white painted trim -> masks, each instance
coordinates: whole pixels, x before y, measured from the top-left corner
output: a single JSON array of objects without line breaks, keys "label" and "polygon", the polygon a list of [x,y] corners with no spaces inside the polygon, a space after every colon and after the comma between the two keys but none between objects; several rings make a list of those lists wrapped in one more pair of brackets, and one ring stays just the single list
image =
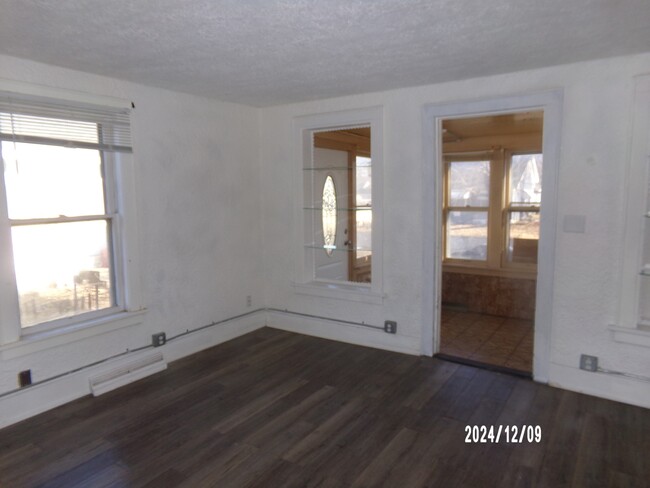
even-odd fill
[{"label": "white painted trim", "polygon": [[634,328],[617,326],[615,325],[609,325],[608,328],[612,335],[614,341],[622,343],[645,347],[650,347],[650,329],[646,328],[642,329],[638,327]]},{"label": "white painted trim", "polygon": [[[54,380],[30,386],[0,398],[0,428],[10,425],[87,395],[91,393],[89,378],[103,373],[151,353],[151,348],[143,351],[127,354],[101,364],[68,374]],[[256,330],[265,326],[265,310],[260,311],[216,326],[207,328],[169,342],[156,350],[163,352],[165,359],[169,362],[182,358]]]},{"label": "white painted trim", "polygon": [[196,353],[203,350],[233,339],[258,329],[264,327],[266,318],[265,311],[262,309],[254,313],[211,327],[202,330],[179,338],[167,343],[165,346],[161,346],[164,350],[164,355],[168,362],[171,362]]},{"label": "white painted trim", "polygon": [[4,175],[4,166],[0,157],[0,282],[0,345],[14,342],[20,339],[21,331],[19,309],[19,299],[15,274],[13,251],[13,244],[10,221],[8,215],[8,207]]},{"label": "white painted trim", "polygon": [[25,95],[48,98],[58,100],[86,104],[117,108],[131,108],[131,101],[110,96],[106,96],[60,88],[53,87],[2,78],[0,78],[0,90]]},{"label": "white painted trim", "polygon": [[548,383],[552,386],[611,400],[646,408],[650,408],[650,388],[647,382],[637,379],[596,372],[589,372],[563,365],[551,364],[549,370],[550,375],[554,380]]},{"label": "white painted trim", "polygon": [[144,308],[141,281],[140,250],[139,246],[137,217],[135,169],[134,154],[112,153],[108,157],[113,158],[114,177],[117,184],[113,185],[116,192],[114,196],[117,206],[116,233],[113,240],[118,244],[114,247],[116,267],[116,277],[121,284],[120,297],[122,301],[121,305],[128,311],[136,311]]},{"label": "white painted trim", "polygon": [[441,238],[439,231],[442,227],[442,179],[443,159],[438,142],[442,119],[516,112],[536,109],[544,110],[543,148],[544,162],[540,241],[538,259],[538,276],[533,367],[533,376],[536,381],[547,382],[549,378],[550,348],[552,328],[557,209],[557,202],[563,93],[560,89],[552,91],[475,100],[425,105],[422,110],[423,124],[423,262],[423,297],[421,351],[424,355],[431,355],[439,350],[441,266],[442,259]]},{"label": "white painted trim", "polygon": [[[617,326],[633,330],[639,326],[639,308],[641,279],[646,279],[640,273],[643,263],[644,228],[650,225],[650,220],[645,215],[648,210],[647,206],[650,162],[650,74],[637,76],[634,81],[634,93],[631,105],[632,117],[630,131],[630,152],[626,167],[624,191],[627,196],[625,215],[625,228],[622,243],[621,265],[618,279],[620,291],[617,318]],[[634,336],[627,335],[628,340]]]},{"label": "white painted trim", "polygon": [[319,281],[320,282],[302,283],[291,282],[295,292],[299,294],[329,298],[334,298],[344,300],[381,305],[386,295],[372,292],[369,284],[368,285]]},{"label": "white painted trim", "polygon": [[326,339],[358,345],[413,355],[420,355],[420,341],[419,337],[413,337],[396,334],[388,334],[382,330],[342,323],[337,323],[334,319],[330,320],[300,316],[289,313],[285,313],[278,311],[267,311],[267,326],[273,328]]},{"label": "white painted trim", "polygon": [[[372,281],[370,285],[371,295],[382,295],[383,291],[383,198],[384,184],[383,180],[384,134],[382,105],[373,107],[301,116],[293,119],[293,149],[295,181],[294,220],[293,219],[294,235],[293,253],[297,256],[294,283],[313,285],[314,295],[320,286],[323,290],[330,289],[329,283],[315,279],[313,258],[314,253],[306,248],[305,244],[313,240],[313,231],[305,226],[304,210],[306,194],[304,169],[308,160],[311,165],[312,155],[312,132],[318,130],[371,125],[372,183]],[[326,291],[320,296],[328,296]]]},{"label": "white painted trim", "polygon": [[122,312],[85,321],[75,323],[65,327],[61,327],[23,336],[20,340],[0,346],[0,360],[6,360],[18,358],[48,349],[76,342],[124,328],[137,326],[143,323],[146,310],[135,312]]}]

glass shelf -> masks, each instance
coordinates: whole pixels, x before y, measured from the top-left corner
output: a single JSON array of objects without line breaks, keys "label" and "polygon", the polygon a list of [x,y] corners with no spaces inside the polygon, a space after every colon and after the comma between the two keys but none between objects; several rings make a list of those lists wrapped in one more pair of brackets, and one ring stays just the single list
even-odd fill
[{"label": "glass shelf", "polygon": [[371,170],[373,168],[370,166],[358,166],[352,167],[346,166],[344,167],[321,167],[317,168],[309,167],[303,167],[303,171],[349,171],[357,169]]},{"label": "glass shelf", "polygon": [[[364,206],[360,207],[353,207],[349,208],[345,207],[336,207],[337,212],[338,211],[371,211],[372,207],[367,206]],[[322,211],[324,207],[303,207],[303,210],[311,210]]]},{"label": "glass shelf", "polygon": [[309,244],[305,244],[305,248],[325,251],[329,250],[337,252],[354,252],[352,251],[370,253],[373,251],[371,249],[358,247],[356,249],[352,249],[346,246],[344,247],[339,247],[335,246],[327,247],[323,245]]}]

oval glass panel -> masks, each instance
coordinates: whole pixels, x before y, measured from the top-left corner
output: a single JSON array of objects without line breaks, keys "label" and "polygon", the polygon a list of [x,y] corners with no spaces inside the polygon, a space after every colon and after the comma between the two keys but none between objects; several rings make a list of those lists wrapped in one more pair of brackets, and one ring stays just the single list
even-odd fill
[{"label": "oval glass panel", "polygon": [[323,186],[322,199],[322,221],[324,244],[324,248],[328,256],[331,256],[336,247],[335,244],[337,221],[336,194],[334,183],[332,177],[328,175]]}]

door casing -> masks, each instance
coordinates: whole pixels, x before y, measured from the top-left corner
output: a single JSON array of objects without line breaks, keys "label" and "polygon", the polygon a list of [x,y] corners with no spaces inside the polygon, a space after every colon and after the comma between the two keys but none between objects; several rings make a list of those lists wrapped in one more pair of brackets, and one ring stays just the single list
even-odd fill
[{"label": "door casing", "polygon": [[423,172],[422,204],[423,230],[422,318],[421,351],[423,355],[431,356],[440,349],[440,318],[442,273],[440,264],[442,260],[442,187],[444,164],[442,153],[442,120],[447,119],[501,114],[534,110],[544,110],[543,137],[544,169],[542,179],[542,196],[535,321],[533,369],[533,380],[546,383],[549,379],[550,353],[552,328],[558,184],[563,96],[563,90],[558,90],[455,102],[428,104],[422,108]]}]

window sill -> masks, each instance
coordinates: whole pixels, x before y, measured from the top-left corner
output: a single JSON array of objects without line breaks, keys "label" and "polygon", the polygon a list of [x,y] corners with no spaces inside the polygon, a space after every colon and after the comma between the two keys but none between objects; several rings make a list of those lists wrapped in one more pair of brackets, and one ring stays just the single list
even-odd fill
[{"label": "window sill", "polygon": [[127,327],[137,326],[142,323],[146,309],[133,312],[122,312],[50,330],[24,335],[17,341],[0,346],[0,360],[6,360],[13,359],[62,345],[70,344],[81,340]]},{"label": "window sill", "polygon": [[381,305],[386,295],[384,294],[371,291],[370,285],[346,283],[339,283],[314,281],[307,283],[292,283],[294,290],[298,294],[337,299],[359,302],[369,303]]},{"label": "window sill", "polygon": [[537,276],[537,271],[529,269],[507,268],[494,268],[480,267],[458,264],[443,264],[442,271],[449,273],[467,274],[498,277],[509,278],[513,278],[535,280]]},{"label": "window sill", "polygon": [[612,334],[613,339],[617,342],[635,345],[645,347],[650,347],[650,327],[646,326],[639,326],[636,328],[630,328],[613,325],[609,325],[608,328]]}]

